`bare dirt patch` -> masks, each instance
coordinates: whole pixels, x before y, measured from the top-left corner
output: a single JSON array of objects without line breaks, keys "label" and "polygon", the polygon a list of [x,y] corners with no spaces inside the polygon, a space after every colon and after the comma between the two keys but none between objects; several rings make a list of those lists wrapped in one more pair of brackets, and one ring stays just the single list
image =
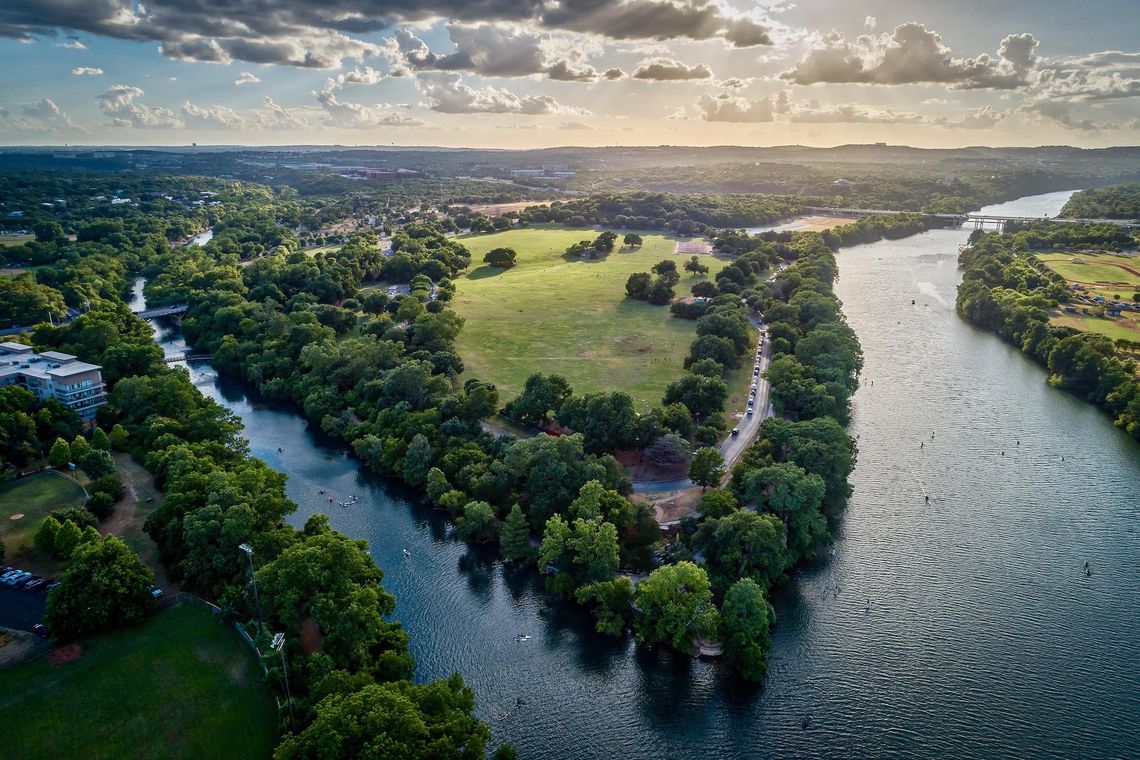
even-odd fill
[{"label": "bare dirt patch", "polygon": [[313,618],[307,618],[302,621],[300,633],[303,650],[306,654],[311,654],[323,650],[323,634],[320,630],[319,626]]},{"label": "bare dirt patch", "polygon": [[703,492],[698,487],[688,489],[635,496],[634,498],[642,500],[649,504],[654,510],[657,522],[663,524],[673,522],[691,515],[695,512]]},{"label": "bare dirt patch", "polygon": [[549,200],[543,201],[525,201],[509,203],[489,204],[477,204],[469,206],[470,210],[489,216],[501,215],[508,213],[514,213],[533,206],[548,205],[554,201]]},{"label": "bare dirt patch", "polygon": [[83,654],[83,649],[81,645],[77,644],[71,644],[56,648],[47,653],[46,658],[49,663],[53,665],[61,665],[78,660]]}]

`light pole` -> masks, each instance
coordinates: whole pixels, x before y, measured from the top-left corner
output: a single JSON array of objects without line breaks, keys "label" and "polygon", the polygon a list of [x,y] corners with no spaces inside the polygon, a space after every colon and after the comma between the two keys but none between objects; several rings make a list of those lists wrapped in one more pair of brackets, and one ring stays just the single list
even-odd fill
[{"label": "light pole", "polygon": [[259,627],[264,628],[263,616],[261,609],[254,571],[253,560],[253,548],[247,543],[241,543],[238,548],[246,554],[249,562],[251,583],[252,583],[258,615]]},{"label": "light pole", "polygon": [[293,719],[293,707],[290,687],[289,685],[287,659],[284,651],[285,633],[277,633],[273,635],[272,644],[273,649],[278,652],[282,660],[285,686],[289,709],[290,727],[292,729]]}]

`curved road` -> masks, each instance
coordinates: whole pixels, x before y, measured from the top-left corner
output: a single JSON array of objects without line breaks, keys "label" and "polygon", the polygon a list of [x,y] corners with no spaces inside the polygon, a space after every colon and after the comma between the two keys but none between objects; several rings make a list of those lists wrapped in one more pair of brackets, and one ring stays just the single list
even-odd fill
[{"label": "curved road", "polygon": [[[750,323],[760,331],[761,336],[758,343],[760,371],[760,376],[757,380],[757,394],[754,404],[755,412],[750,416],[745,414],[745,410],[740,410],[742,416],[737,426],[738,434],[728,436],[718,448],[725,460],[726,474],[731,472],[732,467],[755,438],[763,421],[773,413],[770,396],[771,392],[770,385],[762,376],[767,370],[771,359],[770,344],[764,341],[764,332],[763,323],[754,316],[749,316]],[[697,486],[688,477],[667,481],[633,481],[633,491],[639,493],[648,493],[681,490]]]}]

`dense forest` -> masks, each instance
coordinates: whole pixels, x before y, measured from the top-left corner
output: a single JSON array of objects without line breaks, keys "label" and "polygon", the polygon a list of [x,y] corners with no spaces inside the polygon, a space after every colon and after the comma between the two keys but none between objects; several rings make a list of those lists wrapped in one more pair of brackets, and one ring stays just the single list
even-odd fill
[{"label": "dense forest", "polygon": [[1140,220],[1140,184],[1122,184],[1083,190],[1073,195],[1058,214],[1063,217],[1082,219],[1117,219]]},{"label": "dense forest", "polygon": [[998,334],[1048,370],[1050,383],[1071,392],[1105,410],[1120,428],[1140,440],[1140,386],[1133,361],[1121,357],[1110,338],[1049,323],[1051,312],[1070,298],[1064,279],[1038,263],[1031,251],[1045,249],[1083,249],[1089,245],[1110,247],[1131,243],[1128,233],[1116,225],[1061,225],[1039,222],[1015,227],[1007,234],[974,232],[958,260],[964,272],[956,303],[959,314],[972,323]]}]

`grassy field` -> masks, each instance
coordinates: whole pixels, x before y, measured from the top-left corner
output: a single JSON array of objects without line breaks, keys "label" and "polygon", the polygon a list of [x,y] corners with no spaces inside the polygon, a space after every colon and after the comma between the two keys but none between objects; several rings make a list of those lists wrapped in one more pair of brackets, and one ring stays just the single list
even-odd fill
[{"label": "grassy field", "polygon": [[41,659],[0,671],[0,755],[27,760],[55,758],[269,758],[276,740],[277,711],[254,655],[233,629],[204,609],[185,604],[162,611],[143,626],[86,641],[80,658],[57,665]]},{"label": "grassy field", "polygon": [[1121,339],[1132,341],[1140,341],[1140,320],[1134,313],[1117,319],[1075,314],[1063,314],[1054,317],[1049,321],[1053,324],[1070,327],[1083,331],[1104,335],[1115,341]]},{"label": "grassy field", "polygon": [[1140,292],[1140,257],[1088,252],[1084,253],[1038,253],[1037,257],[1069,282],[1082,284],[1094,295],[1102,295],[1109,299],[1119,295],[1122,300],[1131,301],[1133,293]]},{"label": "grassy field", "polygon": [[[683,375],[683,361],[695,336],[695,322],[672,318],[667,308],[625,298],[625,282],[631,273],[647,271],[661,259],[676,260],[679,269],[687,257],[674,254],[675,239],[646,232],[641,250],[620,249],[602,260],[563,260],[564,249],[576,241],[597,237],[598,230],[568,229],[544,225],[485,235],[469,235],[458,238],[472,253],[472,271],[458,278],[455,310],[467,320],[456,344],[467,368],[466,375],[496,383],[504,402],[519,394],[528,376],[536,372],[564,374],[577,393],[625,390],[640,410],[658,404],[667,384]],[[506,272],[481,264],[484,253],[502,245],[518,252],[518,264]],[[685,296],[699,279],[685,274],[676,289],[678,296]],[[708,255],[701,257],[714,274],[727,263]]]},{"label": "grassy field", "polygon": [[[56,472],[43,472],[0,486],[0,536],[10,557],[32,545],[35,532],[44,518],[53,510],[63,508],[84,505],[87,496],[83,488],[71,478]],[[17,519],[11,519],[16,515],[24,515]]]}]

